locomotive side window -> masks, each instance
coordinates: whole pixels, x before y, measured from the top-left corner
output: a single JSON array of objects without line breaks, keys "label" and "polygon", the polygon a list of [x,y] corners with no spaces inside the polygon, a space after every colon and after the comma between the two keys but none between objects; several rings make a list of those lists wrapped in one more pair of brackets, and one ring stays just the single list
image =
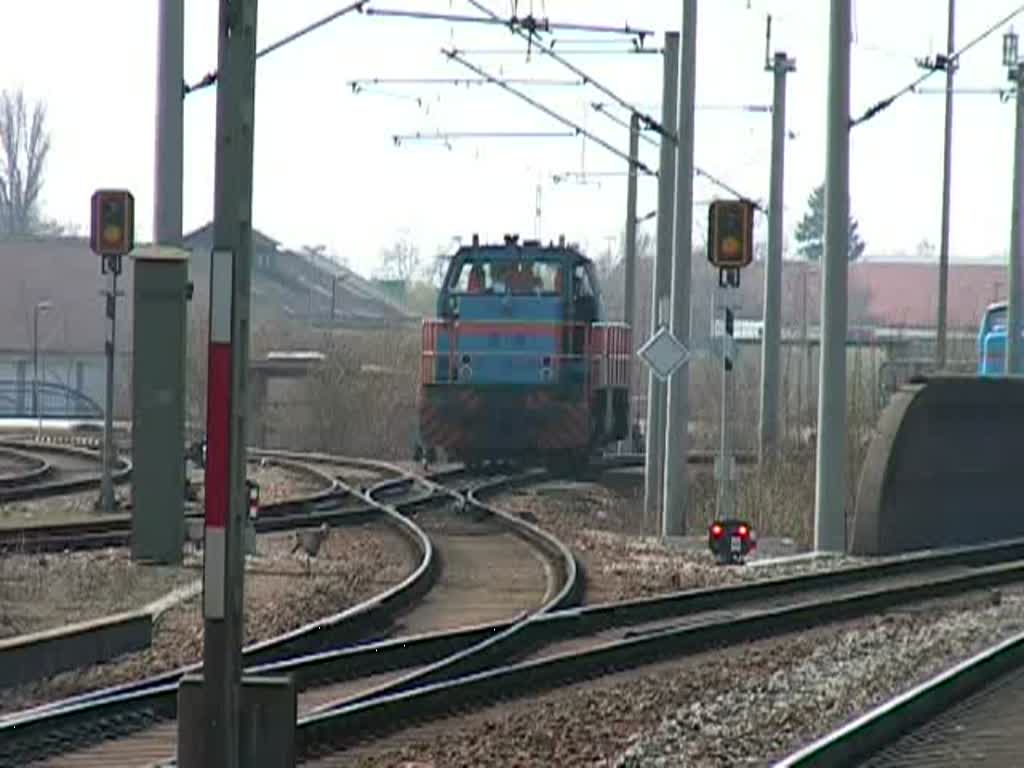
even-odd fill
[{"label": "locomotive side window", "polygon": [[594,297],[594,293],[589,274],[582,264],[577,264],[574,271],[574,284],[575,288],[574,297],[578,299],[582,297]]},{"label": "locomotive side window", "polygon": [[596,297],[589,271],[583,264],[577,264],[574,270],[573,291],[574,312],[576,323],[593,323],[597,318]]}]

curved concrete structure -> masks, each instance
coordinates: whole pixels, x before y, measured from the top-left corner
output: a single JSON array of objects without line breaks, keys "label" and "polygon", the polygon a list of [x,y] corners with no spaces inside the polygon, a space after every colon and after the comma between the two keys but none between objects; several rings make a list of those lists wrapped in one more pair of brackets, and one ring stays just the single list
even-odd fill
[{"label": "curved concrete structure", "polygon": [[969,376],[935,376],[912,383],[895,394],[880,419],[878,430],[869,448],[859,482],[850,552],[861,555],[880,555],[930,548],[964,545],[1024,536],[1024,377],[984,378]]}]

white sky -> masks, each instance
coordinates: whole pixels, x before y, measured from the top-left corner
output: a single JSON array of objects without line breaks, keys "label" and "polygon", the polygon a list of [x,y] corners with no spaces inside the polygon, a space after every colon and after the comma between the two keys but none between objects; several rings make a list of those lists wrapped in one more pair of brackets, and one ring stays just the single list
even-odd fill
[{"label": "white sky", "polygon": [[[257,76],[254,226],[291,245],[326,243],[365,274],[374,268],[380,249],[404,233],[427,253],[450,245],[452,236],[498,238],[506,231],[534,235],[536,184],[542,184],[541,234],[546,240],[563,233],[595,252],[621,230],[625,216],[625,176],[600,178],[600,186],[552,182],[552,174],[571,170],[624,171],[625,163],[593,143],[574,138],[452,142],[452,150],[426,143],[393,145],[392,134],[422,131],[562,131],[566,128],[494,86],[389,86],[386,92],[353,94],[346,81],[374,77],[475,77],[440,54],[441,46],[506,48],[523,43],[506,29],[351,14],[260,60]],[[9,2],[0,57],[0,87],[24,87],[29,98],[47,100],[53,139],[43,203],[46,215],[87,226],[90,193],[97,186],[128,186],[136,195],[138,240],[150,238],[153,198],[157,0],[41,0]],[[699,0],[696,104],[771,104],[772,77],[763,70],[765,14],[773,13],[773,45],[797,59],[797,72],[790,77],[788,126],[798,137],[788,143],[786,229],[791,234],[812,188],[825,177],[828,0]],[[913,251],[921,239],[939,240],[943,97],[911,94],[851,133],[851,203],[871,257]],[[983,258],[1007,252],[1009,237],[1014,110],[994,95],[965,94],[956,98],[951,249],[955,258]],[[856,0],[851,109],[856,116],[921,73],[913,59],[945,49],[946,0]],[[705,109],[697,112],[696,163],[753,197],[768,198],[770,115]],[[184,224],[186,231],[212,218],[215,88],[207,88],[186,98]],[[658,32],[648,45],[660,45],[664,29],[679,29],[682,2],[672,0],[533,0],[534,12],[556,21],[648,27]],[[578,56],[573,62],[630,101],[660,117],[661,56]],[[626,150],[627,131],[586,106],[605,97],[593,88],[522,87],[532,96]],[[259,0],[258,38],[261,47],[342,6],[346,0]],[[216,5],[212,0],[186,0],[186,80],[192,83],[216,65]],[[966,54],[956,80],[958,88],[1005,87],[1000,30]],[[536,55],[467,57],[494,74],[517,77],[573,78],[567,69]],[[1017,0],[958,2],[958,47],[1014,9]],[[374,0],[377,7],[475,14],[466,0]],[[656,183],[640,180],[640,214],[655,208]],[[717,191],[698,176],[694,198],[704,201]],[[656,167],[657,148],[641,143],[643,161]],[[510,12],[510,0],[486,0],[502,16]],[[698,243],[706,226],[705,208],[695,214]],[[939,72],[925,86],[941,90],[945,77]],[[579,41],[581,33],[561,32],[558,36]],[[422,96],[430,111],[418,107],[412,96]],[[520,13],[529,11],[531,0],[519,0]]]}]

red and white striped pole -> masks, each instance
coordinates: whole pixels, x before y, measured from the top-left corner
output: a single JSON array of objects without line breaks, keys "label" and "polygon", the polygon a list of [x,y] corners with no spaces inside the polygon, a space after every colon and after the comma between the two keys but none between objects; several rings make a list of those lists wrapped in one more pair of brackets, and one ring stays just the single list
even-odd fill
[{"label": "red and white striped pole", "polygon": [[232,310],[234,286],[234,253],[215,250],[211,256],[211,278],[207,402],[207,452],[205,472],[204,614],[205,619],[221,620],[225,619],[225,600],[227,575],[227,526],[230,515],[231,485],[231,417],[233,405],[232,368]]},{"label": "red and white striped pole", "polygon": [[243,534],[246,516],[246,391],[252,251],[252,186],[257,0],[220,0],[218,31],[217,135],[216,140],[213,242],[210,265],[210,319],[207,382],[207,445],[205,529],[203,686],[204,692],[204,768],[242,768],[240,723],[244,621],[244,567]]}]

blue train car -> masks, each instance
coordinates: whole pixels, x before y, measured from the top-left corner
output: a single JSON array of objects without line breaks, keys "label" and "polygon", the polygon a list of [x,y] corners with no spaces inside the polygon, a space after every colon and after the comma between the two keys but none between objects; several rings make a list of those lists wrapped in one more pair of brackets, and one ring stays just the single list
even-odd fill
[{"label": "blue train car", "polygon": [[629,325],[606,321],[593,262],[571,246],[506,237],[504,243],[482,245],[475,235],[472,245],[462,247],[453,255],[438,299],[437,316],[423,323],[419,423],[421,450],[434,455],[441,448],[449,459],[473,465],[497,459],[550,465],[579,464],[605,444],[627,437],[632,340]]},{"label": "blue train car", "polygon": [[978,337],[978,374],[982,376],[993,376],[1005,374],[1005,353],[1008,319],[1008,306],[1006,301],[991,303],[986,309],[979,328]]}]

